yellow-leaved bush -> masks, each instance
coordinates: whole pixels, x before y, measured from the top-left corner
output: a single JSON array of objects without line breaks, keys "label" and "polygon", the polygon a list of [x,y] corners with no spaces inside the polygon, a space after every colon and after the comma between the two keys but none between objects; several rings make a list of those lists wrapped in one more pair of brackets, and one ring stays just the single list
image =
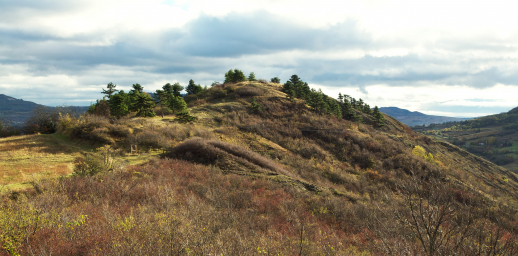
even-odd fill
[{"label": "yellow-leaved bush", "polygon": [[415,146],[413,150],[412,151],[413,154],[422,158],[431,163],[434,163],[434,158],[432,154],[430,153],[426,154],[426,150],[423,147],[419,146]]}]

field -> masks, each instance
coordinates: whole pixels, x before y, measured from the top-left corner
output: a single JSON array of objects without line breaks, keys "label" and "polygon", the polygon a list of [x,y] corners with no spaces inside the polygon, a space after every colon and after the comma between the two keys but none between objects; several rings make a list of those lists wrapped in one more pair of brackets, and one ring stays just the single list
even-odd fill
[{"label": "field", "polygon": [[17,189],[29,187],[29,183],[34,180],[52,178],[69,175],[73,170],[73,163],[75,158],[80,156],[83,151],[92,149],[87,146],[71,142],[64,137],[58,134],[42,135],[34,134],[36,135],[29,135],[4,138],[0,139],[0,184],[5,185],[12,189]]}]

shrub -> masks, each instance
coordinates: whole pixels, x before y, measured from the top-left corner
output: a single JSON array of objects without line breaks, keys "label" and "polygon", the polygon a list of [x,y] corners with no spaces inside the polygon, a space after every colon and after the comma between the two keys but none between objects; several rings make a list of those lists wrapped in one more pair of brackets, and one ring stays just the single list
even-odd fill
[{"label": "shrub", "polygon": [[273,77],[275,78],[271,78],[271,82],[274,83],[280,83],[280,79],[277,77]]},{"label": "shrub", "polygon": [[75,159],[74,164],[74,174],[78,176],[92,176],[96,174],[113,170],[116,165],[116,163],[112,157],[111,148],[108,146],[97,149],[95,153],[86,153],[83,157],[79,157]]},{"label": "shrub", "polygon": [[237,89],[236,89],[235,93],[241,97],[251,97],[260,96],[264,94],[264,91],[261,89],[256,87],[250,86],[245,86]]},{"label": "shrub", "polygon": [[109,127],[109,132],[107,133],[111,136],[119,138],[125,138],[132,134],[132,129],[124,125],[118,124],[116,124]]},{"label": "shrub", "polygon": [[61,116],[61,117],[58,123],[58,131],[71,138],[85,140],[95,143],[112,145],[115,144],[115,140],[110,135],[116,134],[122,136],[126,133],[130,132],[128,129],[126,132],[124,127],[115,127],[110,123],[109,119],[103,116],[89,115],[82,116],[78,118],[74,118],[69,115]]},{"label": "shrub", "polygon": [[5,137],[20,135],[21,133],[21,132],[18,128],[13,126],[10,122],[2,122],[2,120],[0,120],[0,138]]},{"label": "shrub", "polygon": [[83,138],[95,143],[99,143],[105,145],[112,145],[116,144],[114,139],[110,137],[108,127],[99,127],[101,128],[97,128],[90,132],[83,135]]},{"label": "shrub", "polygon": [[261,111],[262,109],[261,105],[257,103],[256,99],[254,98],[253,97],[251,104],[252,112],[257,113]]},{"label": "shrub", "polygon": [[170,124],[156,128],[156,131],[164,135],[166,138],[174,140],[181,141],[185,139],[190,136],[191,127],[190,127],[186,125],[173,124]]},{"label": "shrub", "polygon": [[182,122],[192,122],[197,120],[197,117],[192,116],[187,110],[186,110],[177,114],[177,119]]},{"label": "shrub", "polygon": [[199,99],[200,95],[193,94],[191,95],[187,95],[183,97],[184,101],[188,104],[190,104],[190,103]]},{"label": "shrub", "polygon": [[191,159],[203,163],[213,163],[221,157],[227,157],[243,164],[246,166],[254,165],[271,170],[279,174],[283,174],[289,176],[293,176],[292,174],[281,168],[276,164],[270,160],[256,153],[233,144],[223,142],[214,140],[206,140],[196,137],[183,142],[172,150],[174,156]]},{"label": "shrub", "polygon": [[164,134],[163,134],[159,131],[151,130],[147,127],[145,130],[135,135],[129,137],[128,140],[129,144],[139,145],[139,147],[156,148],[167,148],[169,145],[168,141]]}]

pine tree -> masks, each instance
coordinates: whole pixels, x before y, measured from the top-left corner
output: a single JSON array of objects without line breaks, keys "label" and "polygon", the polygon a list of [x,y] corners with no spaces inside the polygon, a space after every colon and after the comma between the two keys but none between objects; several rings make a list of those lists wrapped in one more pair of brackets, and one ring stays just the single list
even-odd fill
[{"label": "pine tree", "polygon": [[173,85],[169,84],[171,83],[166,83],[168,84],[165,84],[162,88],[166,95],[172,95],[173,93]]},{"label": "pine tree", "polygon": [[128,96],[122,89],[119,93],[112,95],[112,96],[108,101],[110,108],[110,114],[118,118],[124,116],[129,113],[129,109],[127,104],[126,103],[126,97],[129,97]]},{"label": "pine tree", "polygon": [[378,107],[376,106],[375,105],[373,112],[373,117],[374,117],[376,121],[376,125],[379,127],[380,127],[384,125],[383,120],[384,122],[384,117],[382,113],[380,112]]},{"label": "pine tree", "polygon": [[257,103],[255,98],[253,98],[251,102],[252,112],[257,113],[261,111],[262,109],[261,105],[258,103]]},{"label": "pine tree", "polygon": [[320,106],[321,106],[323,99],[321,94],[314,89],[311,89],[311,91],[308,97],[307,102],[310,107],[314,110],[318,111]]},{"label": "pine tree", "polygon": [[187,105],[183,98],[179,96],[173,96],[169,101],[169,108],[173,111],[173,115],[174,114],[187,110]]},{"label": "pine tree", "polygon": [[234,72],[233,82],[237,83],[242,82],[247,80],[245,75],[244,74],[241,70],[235,69]]},{"label": "pine tree", "polygon": [[143,92],[143,88],[140,84],[136,83],[137,84],[133,84],[132,87],[133,89],[129,92],[133,92],[137,93],[135,92],[141,93]]},{"label": "pine tree", "polygon": [[363,112],[364,103],[362,99],[360,98],[357,103],[356,108],[359,110]]},{"label": "pine tree", "polygon": [[299,99],[300,98],[307,100],[309,93],[310,95],[311,89],[308,84],[309,83],[304,82],[302,86],[301,85],[301,89],[299,89],[299,93],[302,93],[299,95]]},{"label": "pine tree", "polygon": [[109,100],[113,94],[119,90],[117,90],[115,89],[116,85],[111,82],[107,84],[107,90],[103,89],[102,94],[106,94],[108,98]]},{"label": "pine tree", "polygon": [[192,116],[188,111],[189,110],[186,110],[179,112],[177,115],[178,120],[184,122],[192,122],[197,120],[197,117]]},{"label": "pine tree", "polygon": [[368,104],[364,104],[364,106],[362,112],[366,113],[367,114],[372,115],[372,110]]},{"label": "pine tree", "polygon": [[353,108],[351,103],[346,99],[344,99],[344,101],[342,105],[342,112],[343,118],[347,120],[356,121],[357,119],[356,113]]},{"label": "pine tree", "polygon": [[332,114],[336,117],[340,119],[342,118],[342,113],[341,108],[337,101],[333,99],[330,102],[330,109]]},{"label": "pine tree", "polygon": [[224,83],[233,83],[234,77],[234,72],[231,68],[226,74],[225,72],[225,78]]},{"label": "pine tree", "polygon": [[[168,94],[166,90],[161,90],[157,89],[154,94],[154,97],[157,105],[158,104],[160,107],[162,119],[164,116],[165,109],[168,104],[168,101],[171,95],[172,98],[172,88],[167,87],[169,88],[166,89],[171,89],[171,94]],[[165,85],[169,85],[171,84],[167,84]]]},{"label": "pine tree", "polygon": [[143,88],[140,84],[136,83],[138,84],[133,84],[132,87],[133,89],[129,91],[126,104],[128,105],[129,109],[129,111],[135,112],[139,111],[136,104],[134,103],[137,101],[138,95],[142,94],[143,92]]},{"label": "pine tree", "polygon": [[173,84],[172,89],[173,96],[181,97],[181,90],[182,92],[185,88],[182,86],[177,82],[178,83]]},{"label": "pine tree", "polygon": [[138,93],[140,94],[136,94],[136,97],[134,103],[133,103],[135,108],[138,112],[137,113],[138,116],[149,117],[153,117],[156,115],[153,110],[155,106],[155,102],[154,101],[149,94],[145,93]]},{"label": "pine tree", "polygon": [[254,72],[252,72],[249,74],[248,81],[257,81],[255,76]]},{"label": "pine tree", "polygon": [[290,82],[292,81],[287,81],[283,86],[283,90],[286,94],[287,93],[291,90],[293,90],[295,93],[295,90],[294,85]]},{"label": "pine tree", "polygon": [[300,81],[301,81],[299,77],[295,74],[291,76],[290,81],[291,83],[295,85]]},{"label": "pine tree", "polygon": [[290,88],[286,93],[287,94],[287,98],[291,101],[295,101],[296,99],[296,94],[294,89]]},{"label": "pine tree", "polygon": [[299,80],[295,85],[294,83],[294,87],[297,98],[306,99],[307,97],[307,95],[305,91],[304,90],[304,82],[303,82]]},{"label": "pine tree", "polygon": [[196,85],[192,79],[189,82],[189,83],[186,89],[188,95],[196,94],[198,91],[197,85]]}]

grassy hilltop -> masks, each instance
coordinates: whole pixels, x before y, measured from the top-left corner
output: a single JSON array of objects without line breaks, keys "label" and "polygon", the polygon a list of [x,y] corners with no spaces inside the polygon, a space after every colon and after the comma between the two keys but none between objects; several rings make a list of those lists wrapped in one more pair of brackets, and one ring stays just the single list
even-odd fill
[{"label": "grassy hilltop", "polygon": [[[196,118],[186,120],[186,114],[136,118],[133,113],[119,119],[87,114],[78,118],[63,116],[57,125],[57,133],[53,135],[35,135],[2,139],[0,145],[11,149],[4,157],[12,157],[10,171],[3,174],[3,185],[26,181],[9,175],[27,161],[41,167],[28,189],[23,191],[2,187],[0,205],[0,255],[50,254],[61,255],[263,255],[514,255],[518,253],[517,235],[518,175],[455,146],[415,132],[387,114],[380,123],[373,115],[354,109],[342,118],[319,111],[304,100],[287,95],[281,84],[262,82],[225,83],[186,97],[188,115]],[[139,154],[129,153],[131,145],[138,145]],[[56,169],[44,167],[46,162],[53,162]],[[67,166],[66,171],[57,172],[57,166]],[[66,174],[70,176],[56,179],[47,178]],[[16,160],[23,152],[27,160]],[[56,150],[42,150],[43,146]],[[62,143],[54,147],[49,143]]]}]

